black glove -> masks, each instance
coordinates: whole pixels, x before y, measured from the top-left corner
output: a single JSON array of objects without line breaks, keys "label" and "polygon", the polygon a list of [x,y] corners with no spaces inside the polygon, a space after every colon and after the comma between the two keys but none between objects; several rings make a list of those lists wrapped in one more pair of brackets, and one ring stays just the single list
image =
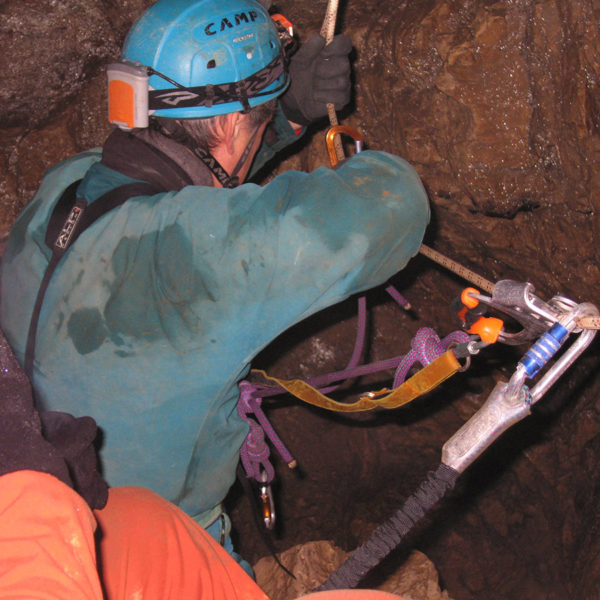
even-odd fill
[{"label": "black glove", "polygon": [[42,421],[34,406],[30,382],[16,360],[4,336],[0,333],[0,476],[19,470],[31,470],[44,472],[53,475],[80,493],[92,508],[103,508],[107,499],[107,486],[96,470],[96,458],[92,442],[96,435],[96,424],[90,417],[78,419],[64,413],[44,413],[44,425],[48,430],[48,436],[44,437],[42,430]]},{"label": "black glove", "polygon": [[327,103],[333,104],[336,110],[340,110],[349,103],[351,90],[349,54],[353,48],[350,38],[344,35],[336,35],[330,44],[325,45],[325,39],[316,33],[292,56],[289,68],[291,85],[281,98],[281,105],[285,115],[288,120],[301,125],[306,125],[327,115]]},{"label": "black glove", "polygon": [[39,415],[34,406],[30,384],[26,376],[17,362],[6,340],[2,338],[0,355],[0,475],[20,470],[34,470],[52,474],[69,486],[72,484],[66,463],[53,446],[43,438],[41,431],[41,423]]},{"label": "black glove", "polygon": [[87,416],[76,418],[67,413],[55,412],[40,412],[44,437],[53,446],[66,463],[73,483],[73,487],[86,501],[93,508],[103,508],[107,502],[108,488],[97,469],[97,457],[94,444],[97,434],[97,427],[95,422],[92,418]]}]

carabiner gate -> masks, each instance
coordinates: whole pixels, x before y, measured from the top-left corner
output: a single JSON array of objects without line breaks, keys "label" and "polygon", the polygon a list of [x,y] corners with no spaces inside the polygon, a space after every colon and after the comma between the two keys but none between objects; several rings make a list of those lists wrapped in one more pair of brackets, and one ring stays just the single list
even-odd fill
[{"label": "carabiner gate", "polygon": [[363,144],[364,140],[362,135],[355,129],[348,126],[337,125],[332,127],[327,131],[326,138],[326,143],[331,166],[335,166],[338,162],[338,158],[335,150],[334,141],[336,136],[342,134],[347,135],[353,139],[355,143],[355,152],[358,153],[363,150]]},{"label": "carabiner gate", "polygon": [[264,524],[267,529],[271,530],[275,527],[276,517],[274,499],[270,484],[267,481],[267,475],[265,471],[261,471],[261,477],[262,481],[259,485],[259,497],[261,505],[261,512]]}]

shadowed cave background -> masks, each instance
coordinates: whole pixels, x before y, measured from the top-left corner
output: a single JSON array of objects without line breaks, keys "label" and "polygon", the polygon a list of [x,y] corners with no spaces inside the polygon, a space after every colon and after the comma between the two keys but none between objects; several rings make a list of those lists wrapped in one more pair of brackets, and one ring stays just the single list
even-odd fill
[{"label": "shadowed cave background", "polygon": [[[600,0],[451,1],[348,0],[342,5],[339,28],[353,37],[355,89],[354,105],[341,115],[342,122],[362,130],[369,147],[401,155],[416,167],[428,191],[433,215],[426,242],[489,279],[530,280],[544,300],[559,292],[578,301],[600,301],[597,210],[600,204]],[[385,562],[391,571],[402,563],[411,547],[426,553],[439,572],[441,585],[454,600],[600,598],[600,547],[597,497],[599,486],[598,346],[597,342],[524,421],[512,429],[462,477],[456,489],[407,546]],[[293,474],[277,458],[279,535],[273,539],[278,552],[311,540],[330,540],[346,551],[354,548],[409,495],[440,458],[441,446],[486,399],[496,380],[508,377],[525,348],[494,347],[478,356],[473,367],[407,409],[356,416],[327,415],[287,399],[269,405],[268,414],[302,468]],[[79,151],[100,145],[108,133],[104,65],[115,59],[130,24],[151,3],[147,0],[7,0],[0,2],[0,227],[3,241],[20,208],[30,199],[47,167]],[[370,344],[365,359],[374,360],[407,352],[411,336],[422,326],[432,326],[443,336],[454,329],[447,306],[465,284],[419,255],[394,280],[414,306],[404,313],[379,289],[368,294],[371,309]],[[352,350],[355,321],[353,299],[323,312],[284,334],[255,361],[277,376],[308,376],[343,367]],[[253,562],[269,553],[251,523],[248,501],[237,486],[228,498],[242,553]],[[303,40],[320,29],[326,2],[279,0],[274,5],[292,21]],[[311,130],[298,153],[273,166],[276,173],[290,168],[308,170],[328,164],[321,127]],[[379,379],[360,383],[360,388],[373,389],[390,382]]]}]

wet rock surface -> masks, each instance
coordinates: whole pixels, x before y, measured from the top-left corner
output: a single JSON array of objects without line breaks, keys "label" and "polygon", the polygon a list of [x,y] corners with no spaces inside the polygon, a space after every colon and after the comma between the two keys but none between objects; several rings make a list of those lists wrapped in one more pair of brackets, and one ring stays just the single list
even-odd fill
[{"label": "wet rock surface", "polygon": [[[490,279],[530,280],[544,299],[559,291],[577,301],[600,301],[597,211],[600,206],[600,3],[596,0],[364,1],[343,3],[339,24],[355,43],[355,100],[341,121],[362,130],[370,147],[399,154],[416,166],[429,192],[433,215],[426,242]],[[599,478],[598,349],[597,343],[535,409],[533,415],[511,430],[459,480],[459,485],[409,543],[430,557],[440,574],[442,587],[456,600],[594,598],[600,594],[600,548],[597,535]],[[392,513],[439,461],[441,445],[483,403],[497,379],[509,377],[524,348],[495,347],[482,353],[468,372],[460,374],[422,401],[395,412],[352,416],[332,416],[287,400],[269,404],[268,414],[301,465],[295,473],[279,462],[277,493],[280,528],[273,542],[278,552],[313,540],[331,540],[346,553],[367,538],[373,527]],[[126,30],[150,1],[5,0],[0,5],[0,228],[5,233],[49,166],[75,152],[101,144],[107,133],[103,65],[116,58]],[[396,280],[415,308],[404,313],[380,291],[371,292],[370,346],[364,359],[374,360],[407,352],[411,336],[422,326],[434,326],[442,336],[453,329],[446,309],[464,283],[419,255]],[[350,301],[322,313],[284,335],[259,357],[256,364],[282,376],[307,376],[343,367],[352,350],[355,303]],[[252,524],[248,501],[236,487],[229,500],[242,552],[254,563],[269,553]],[[276,7],[293,21],[303,38],[320,29],[326,2],[279,0]],[[320,130],[312,131],[300,152],[274,167],[276,172],[292,168],[311,170],[328,162]],[[374,389],[390,382],[378,377],[357,383],[359,389]],[[386,561],[396,567],[407,558],[403,549]]]},{"label": "wet rock surface", "polygon": [[4,0],[0,5],[0,206],[0,227],[7,229],[23,205],[34,193],[45,170],[58,161],[90,147],[100,145],[108,133],[104,65],[118,58],[121,45],[131,24],[144,8],[153,3],[149,0],[102,1],[74,0],[36,0],[24,3],[17,0]]}]

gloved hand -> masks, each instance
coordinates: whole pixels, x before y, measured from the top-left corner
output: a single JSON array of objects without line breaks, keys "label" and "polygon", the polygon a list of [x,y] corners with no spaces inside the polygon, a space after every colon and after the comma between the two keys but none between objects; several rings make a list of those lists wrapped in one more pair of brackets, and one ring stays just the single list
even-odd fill
[{"label": "gloved hand", "polygon": [[93,508],[101,508],[106,504],[108,491],[107,485],[97,470],[97,457],[94,444],[97,434],[97,427],[95,422],[92,418],[87,416],[76,418],[67,413],[55,412],[43,412],[39,414],[42,422],[42,430],[45,438],[56,450],[66,463],[73,483],[73,487],[86,501]]},{"label": "gloved hand", "polygon": [[44,426],[48,430],[45,438],[42,432],[42,421],[34,405],[30,382],[16,360],[4,336],[0,334],[0,476],[19,470],[31,470],[44,472],[53,475],[80,493],[92,508],[103,508],[107,499],[107,486],[96,470],[96,458],[92,442],[96,435],[96,423],[89,417],[77,419],[65,413],[43,413]]},{"label": "gloved hand", "polygon": [[338,111],[349,103],[351,90],[349,53],[353,50],[350,38],[344,35],[336,35],[329,45],[325,45],[325,38],[315,33],[291,58],[289,69],[291,81],[290,86],[281,98],[281,105],[285,115],[288,120],[301,125],[306,125],[327,115],[327,104],[332,103]]}]

